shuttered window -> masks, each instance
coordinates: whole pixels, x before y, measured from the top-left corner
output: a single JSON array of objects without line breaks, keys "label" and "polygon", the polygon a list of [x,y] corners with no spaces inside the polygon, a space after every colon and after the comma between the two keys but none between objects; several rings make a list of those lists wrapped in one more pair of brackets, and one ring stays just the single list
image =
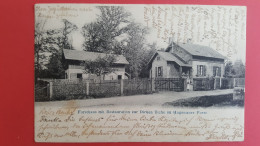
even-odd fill
[{"label": "shuttered window", "polygon": [[218,67],[214,66],[213,69],[213,76],[219,76],[220,78],[221,74],[221,67]]},{"label": "shuttered window", "polygon": [[163,75],[163,71],[162,67],[158,67],[158,77],[162,77]]},{"label": "shuttered window", "polygon": [[158,77],[158,74],[157,67],[155,67],[155,77]]},{"label": "shuttered window", "polygon": [[204,65],[197,65],[197,75],[200,76],[206,76],[206,66]]}]

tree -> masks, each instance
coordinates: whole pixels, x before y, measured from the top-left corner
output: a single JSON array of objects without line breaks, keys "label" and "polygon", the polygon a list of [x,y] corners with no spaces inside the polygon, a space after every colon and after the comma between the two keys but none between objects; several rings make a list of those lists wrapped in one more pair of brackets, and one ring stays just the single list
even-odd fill
[{"label": "tree", "polygon": [[236,60],[233,66],[233,70],[235,74],[234,77],[243,78],[245,77],[245,66],[242,61],[243,60]]},{"label": "tree", "polygon": [[224,76],[226,77],[230,77],[243,78],[245,77],[245,66],[241,60],[236,60],[234,64],[230,61],[227,62],[225,66],[225,72]]},{"label": "tree", "polygon": [[61,40],[62,34],[61,36],[60,30],[55,29],[53,30],[45,30],[43,29],[45,25],[46,21],[42,22],[44,23],[36,23],[35,28],[35,49],[34,53],[35,57],[35,81],[37,81],[37,78],[40,77],[41,73],[45,68],[46,70],[46,66],[45,66],[48,61],[49,57],[48,59],[49,54],[55,53],[57,52],[62,39]]},{"label": "tree", "polygon": [[84,25],[82,29],[82,33],[85,39],[84,48],[85,46],[84,50],[86,51],[97,52],[103,52],[103,48],[102,50],[100,43],[101,45],[102,39],[102,32],[100,31],[101,27],[97,22],[92,22],[92,23],[85,25]]},{"label": "tree", "polygon": [[85,44],[84,42],[85,51],[101,52],[106,53],[114,53],[115,45],[118,41],[116,38],[125,33],[128,29],[127,25],[128,25],[129,21],[128,19],[130,15],[123,7],[117,6],[99,6],[98,9],[99,9],[101,13],[98,17],[96,22],[93,22],[89,24],[84,25],[82,29],[82,33],[85,38]]},{"label": "tree", "polygon": [[128,36],[124,41],[124,43],[127,45],[124,45],[124,49],[122,49],[123,54],[126,58],[128,60],[129,64],[126,68],[126,72],[130,73],[132,78],[134,78],[138,77],[142,70],[145,66],[147,62],[147,60],[146,62],[148,50],[145,47],[145,43],[146,39],[145,38],[148,33],[148,29],[139,24],[133,23],[132,23],[128,25],[129,28],[127,32]]},{"label": "tree", "polygon": [[[85,37],[84,50],[94,52],[108,53],[124,55],[130,64],[126,66],[126,72],[130,73],[132,78],[138,77],[143,72],[143,68],[146,68],[147,63],[155,50],[150,50],[151,48],[146,46],[146,37],[149,32],[147,27],[145,27],[140,24],[133,22],[129,21],[131,14],[126,11],[123,7],[117,6],[102,6],[98,7],[101,13],[98,17],[96,21],[85,25],[82,29],[83,36]],[[145,76],[144,74],[140,76]]]},{"label": "tree", "polygon": [[47,67],[48,78],[53,78],[57,79],[61,78],[65,78],[65,74],[64,65],[62,61],[62,57],[61,55],[57,53],[53,53],[51,56],[49,63],[46,65]]},{"label": "tree", "polygon": [[232,71],[233,67],[233,65],[232,61],[229,61],[225,64],[224,77],[232,77],[233,75]]},{"label": "tree", "polygon": [[78,29],[76,25],[74,24],[73,24],[67,20],[65,19],[63,19],[64,27],[62,33],[63,31],[63,37],[64,41],[63,39],[63,44],[62,48],[65,49],[74,49],[72,48],[72,44],[73,43],[69,42],[68,35],[72,32]]},{"label": "tree", "polygon": [[156,42],[151,43],[153,44],[148,44],[146,49],[144,50],[146,51],[143,58],[142,65],[142,69],[139,75],[139,77],[144,78],[150,77],[149,76],[149,71],[147,67],[148,63],[152,57],[156,52],[157,49],[158,51],[159,47],[158,47]]},{"label": "tree", "polygon": [[98,58],[92,61],[90,60],[86,60],[81,63],[84,67],[85,72],[87,73],[94,74],[100,77],[100,79],[103,75],[103,81],[106,73],[107,74],[112,72],[115,70],[112,68],[114,61],[115,63],[116,57],[113,55],[107,55],[103,57],[101,57],[99,56]]},{"label": "tree", "polygon": [[[64,77],[64,73],[60,73],[65,71],[63,70],[65,69],[61,69],[63,67],[61,58],[62,54],[62,49],[65,48],[69,49],[73,49],[70,42],[69,41],[68,37],[71,32],[77,29],[75,25],[64,19],[65,20],[61,20],[64,22],[64,27],[60,29],[54,29],[44,30],[44,28],[46,21],[40,23],[36,23],[35,32],[35,80],[36,82],[38,77],[46,77],[47,74],[49,78],[50,77],[55,77],[59,78]],[[60,69],[62,70],[57,71],[53,68]],[[58,74],[61,76],[57,77],[57,75]],[[53,61],[57,63],[52,63]],[[56,59],[60,59],[59,61]],[[56,62],[61,62],[59,63]]]}]

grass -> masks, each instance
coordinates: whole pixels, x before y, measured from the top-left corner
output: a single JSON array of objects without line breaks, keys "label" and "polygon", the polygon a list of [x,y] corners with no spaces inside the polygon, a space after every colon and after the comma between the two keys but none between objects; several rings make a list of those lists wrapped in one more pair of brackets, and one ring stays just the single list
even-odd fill
[{"label": "grass", "polygon": [[171,102],[167,102],[162,106],[167,106],[184,107],[212,107],[212,106],[216,107],[233,106],[238,106],[243,107],[244,105],[244,100],[233,100],[233,94],[225,94],[223,95],[216,95],[206,96],[194,97],[185,99],[181,99]]}]

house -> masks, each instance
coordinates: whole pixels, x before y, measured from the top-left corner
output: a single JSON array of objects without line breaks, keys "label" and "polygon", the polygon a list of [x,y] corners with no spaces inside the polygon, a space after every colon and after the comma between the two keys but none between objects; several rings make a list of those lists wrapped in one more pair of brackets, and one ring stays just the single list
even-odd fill
[{"label": "house", "polygon": [[[86,79],[93,79],[97,78],[97,76],[92,74],[86,73],[84,69],[84,66],[81,65],[81,62],[86,60],[91,61],[93,61],[99,57],[104,57],[109,54],[102,53],[90,52],[85,51],[73,50],[63,49],[63,59],[66,65],[65,66],[65,78],[68,79],[75,79],[79,78]],[[113,72],[107,74],[101,79],[108,80],[127,79],[128,79],[128,75],[125,71],[125,68],[128,63],[129,65],[129,63],[123,55],[115,55],[115,60],[116,60],[111,67],[112,69],[113,67]]]},{"label": "house", "polygon": [[157,51],[154,55],[150,60],[148,64],[149,74],[150,78],[176,78],[183,77],[198,78],[215,77],[222,78],[224,73],[224,62],[226,58],[222,55],[216,51],[209,47],[189,43],[181,44],[177,44],[173,42],[163,51]]}]

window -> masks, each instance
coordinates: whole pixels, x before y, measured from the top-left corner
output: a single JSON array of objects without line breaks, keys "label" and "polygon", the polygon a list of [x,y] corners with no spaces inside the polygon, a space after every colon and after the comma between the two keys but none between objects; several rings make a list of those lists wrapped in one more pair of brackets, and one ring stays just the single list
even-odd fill
[{"label": "window", "polygon": [[162,67],[158,67],[158,75],[159,77],[163,76],[163,72]]},{"label": "window", "polygon": [[80,79],[82,78],[82,74],[78,73],[77,74],[77,78],[81,78]]},{"label": "window", "polygon": [[121,80],[122,79],[122,75],[118,75],[118,80]]},{"label": "window", "polygon": [[158,55],[157,60],[158,61],[160,61],[160,57]]},{"label": "window", "polygon": [[213,76],[217,76],[220,77],[221,75],[221,67],[218,67],[214,66],[213,69]]},{"label": "window", "polygon": [[158,77],[158,71],[156,66],[155,69],[155,77]]},{"label": "window", "polygon": [[200,65],[199,75],[203,76],[201,75],[203,75],[203,67],[204,66]]},{"label": "window", "polygon": [[206,66],[204,65],[197,65],[197,76],[206,76]]}]

